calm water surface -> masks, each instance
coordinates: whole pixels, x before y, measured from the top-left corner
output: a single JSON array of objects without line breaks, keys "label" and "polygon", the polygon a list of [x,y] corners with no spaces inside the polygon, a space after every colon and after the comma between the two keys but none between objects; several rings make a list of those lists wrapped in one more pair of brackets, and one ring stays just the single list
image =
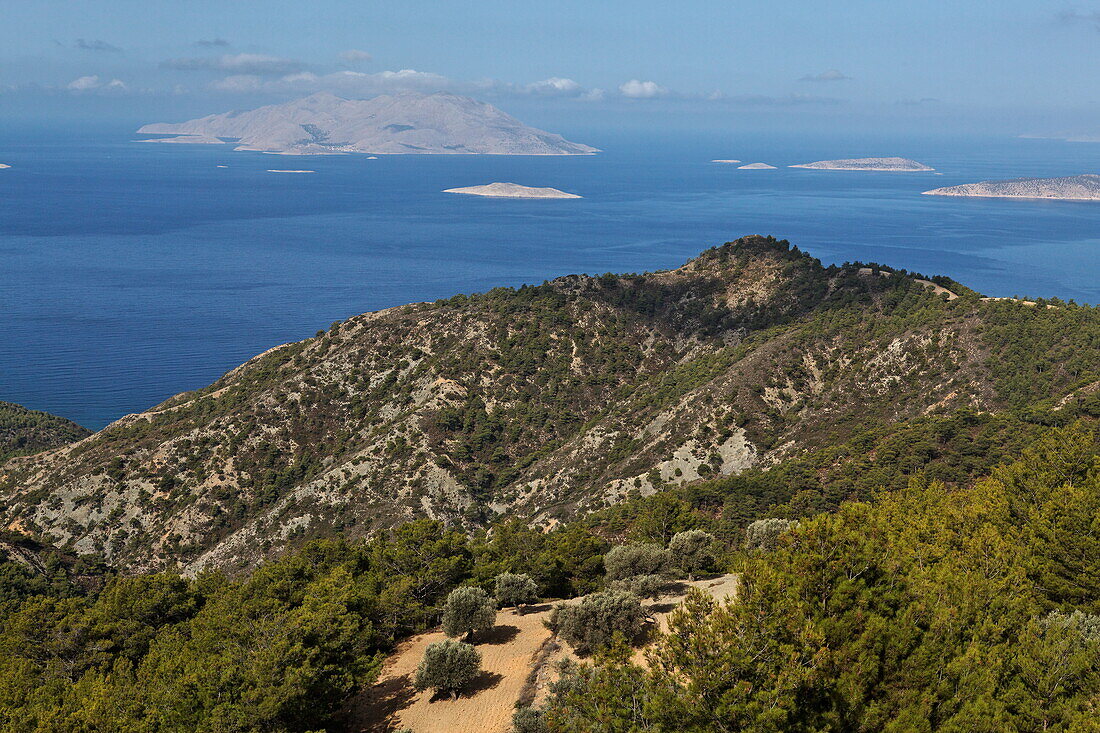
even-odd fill
[{"label": "calm water surface", "polygon": [[[827,263],[863,260],[953,277],[989,295],[1053,296],[1100,304],[1100,203],[951,199],[918,195],[930,188],[999,177],[1056,176],[1100,171],[1100,145],[1016,139],[929,140],[711,136],[621,140],[606,132],[566,135],[607,149],[599,156],[558,158],[431,156],[293,158],[231,151],[230,147],[136,144],[126,129],[75,132],[0,128],[0,180],[0,399],[61,414],[92,428],[204,384],[271,345],[307,337],[332,322],[364,311],[505,285],[535,283],[567,273],[651,270],[676,266],[703,249],[749,232],[787,238]],[[778,165],[864,155],[902,155],[935,166],[941,175],[792,170],[746,171],[708,162],[717,157]],[[582,194],[582,200],[492,200],[442,194],[440,189],[496,181],[555,187]],[[268,168],[309,168],[316,174],[271,174]]]}]

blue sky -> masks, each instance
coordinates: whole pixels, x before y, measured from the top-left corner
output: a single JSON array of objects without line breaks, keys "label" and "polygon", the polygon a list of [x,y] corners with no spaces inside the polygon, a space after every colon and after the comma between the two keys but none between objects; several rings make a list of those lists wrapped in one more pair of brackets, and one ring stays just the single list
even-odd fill
[{"label": "blue sky", "polygon": [[1099,131],[1100,125],[1100,1],[1077,3],[1026,1],[769,0],[588,2],[415,1],[408,2],[240,0],[0,0],[0,114],[74,116],[111,114],[170,118],[258,105],[326,88],[346,96],[367,96],[395,89],[450,90],[484,98],[507,110],[551,117],[569,114],[591,119],[691,111],[694,119],[716,120],[742,110],[749,116],[795,117],[807,121],[862,117],[920,126],[925,121],[1019,128],[1016,132]]}]

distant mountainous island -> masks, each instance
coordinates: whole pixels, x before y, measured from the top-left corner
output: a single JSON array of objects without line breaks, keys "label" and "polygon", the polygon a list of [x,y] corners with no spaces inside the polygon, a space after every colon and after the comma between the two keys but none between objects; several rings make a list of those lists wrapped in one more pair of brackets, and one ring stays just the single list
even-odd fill
[{"label": "distant mountainous island", "polygon": [[870,158],[842,159],[819,161],[809,163],[792,165],[788,167],[822,170],[845,170],[905,172],[924,172],[935,171],[933,168],[913,160],[897,157],[874,157]]},{"label": "distant mountainous island", "polygon": [[1020,179],[987,181],[940,188],[923,192],[926,195],[974,197],[1033,198],[1069,200],[1100,200],[1100,175],[1092,174],[1084,174],[1073,176],[1045,178],[1024,178]]},{"label": "distant mountainous island", "polygon": [[528,187],[513,183],[496,182],[485,185],[445,189],[443,192],[488,197],[507,198],[574,199],[583,198],[578,195],[565,192],[558,189],[547,187]]},{"label": "distant mountainous island", "polygon": [[324,92],[283,104],[271,105],[248,111],[217,114],[181,123],[158,123],[141,126],[138,133],[176,136],[144,142],[211,144],[236,144],[236,150],[302,155],[360,153],[395,154],[585,155],[600,152],[595,147],[568,141],[561,136],[529,126],[487,103],[447,93],[382,95],[368,100],[349,100]]},{"label": "distant mountainous island", "polygon": [[738,170],[775,170],[776,167],[766,163],[760,162],[739,166]]}]

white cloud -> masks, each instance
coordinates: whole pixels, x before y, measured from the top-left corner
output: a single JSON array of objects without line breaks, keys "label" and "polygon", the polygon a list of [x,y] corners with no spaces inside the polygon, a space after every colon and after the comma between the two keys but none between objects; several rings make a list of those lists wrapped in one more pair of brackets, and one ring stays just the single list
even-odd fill
[{"label": "white cloud", "polygon": [[634,79],[622,84],[619,88],[619,92],[625,97],[638,99],[655,98],[667,95],[669,90],[653,81],[642,81]]},{"label": "white cloud", "polygon": [[96,92],[115,93],[128,91],[127,85],[122,81],[116,78],[108,81],[102,81],[98,75],[86,75],[78,78],[69,83],[66,88],[70,91],[78,93]]},{"label": "white cloud", "polygon": [[810,82],[824,82],[850,80],[852,78],[835,69],[830,69],[815,75],[806,75],[800,78],[799,81]]},{"label": "white cloud", "polygon": [[259,54],[240,53],[209,57],[196,57],[171,59],[161,62],[160,67],[177,70],[194,71],[202,70],[228,72],[236,74],[281,75],[302,71],[307,66],[302,61]]},{"label": "white cloud", "polygon": [[285,75],[277,79],[267,79],[255,74],[243,74],[231,75],[212,83],[211,88],[222,92],[245,93],[311,93],[319,91],[327,91],[355,96],[409,90],[426,92],[443,91],[462,91],[462,86],[441,75],[409,69],[368,73],[347,70],[321,75],[310,72],[299,72]]},{"label": "white cloud", "polygon": [[99,76],[93,75],[89,75],[75,79],[67,85],[67,89],[74,91],[85,91],[97,88],[100,84]]},{"label": "white cloud", "polygon": [[576,96],[581,94],[585,91],[579,83],[571,79],[559,77],[552,77],[547,79],[531,83],[526,85],[526,90],[531,93],[536,94],[553,96],[557,95],[566,96]]},{"label": "white cloud", "polygon": [[373,60],[371,53],[356,49],[350,49],[340,53],[340,58],[345,62],[351,64],[367,63]]}]

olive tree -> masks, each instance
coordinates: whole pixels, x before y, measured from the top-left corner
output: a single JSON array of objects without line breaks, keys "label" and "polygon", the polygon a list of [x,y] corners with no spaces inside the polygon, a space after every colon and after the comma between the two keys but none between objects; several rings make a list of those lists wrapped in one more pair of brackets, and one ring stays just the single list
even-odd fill
[{"label": "olive tree", "polygon": [[521,606],[538,600],[538,587],[536,583],[529,575],[504,572],[495,577],[495,593],[498,604],[505,606],[513,606],[517,612],[521,612]]},{"label": "olive tree", "polygon": [[632,593],[612,590],[592,594],[573,604],[559,604],[552,613],[549,622],[550,627],[571,645],[581,655],[611,643],[614,633],[618,632],[628,639],[635,639],[641,630],[646,615],[637,596]]},{"label": "olive tree", "polygon": [[755,520],[746,527],[745,545],[748,550],[761,552],[770,551],[776,548],[779,537],[784,533],[798,526],[798,521],[777,518]]},{"label": "olive tree", "polygon": [[670,590],[673,584],[667,576],[661,575],[642,575],[612,582],[610,588],[614,590],[630,592],[639,597],[655,600]]},{"label": "olive tree", "polygon": [[674,564],[692,579],[698,573],[702,573],[712,569],[716,559],[714,551],[715,538],[710,534],[701,530],[689,530],[675,534],[671,539],[668,548]]},{"label": "olive tree", "polygon": [[419,691],[430,689],[449,693],[452,699],[456,698],[459,690],[481,671],[481,655],[472,645],[450,639],[429,644],[415,673],[414,686]]},{"label": "olive tree", "polygon": [[618,545],[605,554],[604,563],[608,580],[624,580],[638,576],[667,574],[670,567],[670,556],[668,550],[659,545],[650,543]]},{"label": "olive tree", "polygon": [[442,630],[448,637],[457,637],[465,635],[469,639],[475,632],[490,629],[495,625],[496,611],[494,601],[479,587],[460,587],[453,590],[447,597],[442,618]]}]

